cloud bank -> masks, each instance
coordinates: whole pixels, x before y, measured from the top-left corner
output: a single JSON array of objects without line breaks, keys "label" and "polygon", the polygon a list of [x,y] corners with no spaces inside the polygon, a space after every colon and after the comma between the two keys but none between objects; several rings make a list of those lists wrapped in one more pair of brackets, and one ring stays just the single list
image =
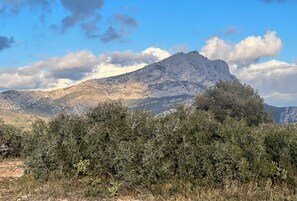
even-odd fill
[{"label": "cloud bank", "polygon": [[276,105],[296,105],[297,95],[297,79],[296,81],[297,73],[297,64],[293,63],[288,63],[274,59],[269,61],[261,63],[254,64],[238,69],[235,74],[241,80],[251,85],[255,88],[258,89],[262,96],[270,103]]},{"label": "cloud bank", "polygon": [[259,36],[250,36],[242,40],[235,44],[228,43],[221,39],[217,37],[212,38],[207,41],[207,45],[202,48],[201,51],[202,54],[211,59],[222,59],[228,62],[229,64],[239,66],[243,66],[258,62],[260,58],[267,57],[273,57],[278,55],[282,48],[282,43],[281,39],[277,36],[276,32],[272,32],[268,31],[263,37]]},{"label": "cloud bank", "polygon": [[16,89],[20,90],[37,89],[50,89],[66,87],[83,81],[88,79],[108,77],[130,72],[141,68],[151,63],[158,61],[167,57],[170,55],[167,51],[157,48],[151,47],[143,51],[139,52],[126,51],[122,52],[114,52],[103,54],[97,56],[88,50],[84,50],[76,52],[67,53],[64,57],[55,57],[36,62],[28,66],[20,67],[15,70],[0,72],[0,90]]}]

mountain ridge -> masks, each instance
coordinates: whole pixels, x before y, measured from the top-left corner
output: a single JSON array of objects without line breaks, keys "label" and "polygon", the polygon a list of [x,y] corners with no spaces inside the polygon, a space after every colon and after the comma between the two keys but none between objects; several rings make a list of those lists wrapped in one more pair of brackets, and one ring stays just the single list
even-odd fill
[{"label": "mountain ridge", "polygon": [[152,110],[155,115],[169,110],[176,102],[191,102],[196,94],[204,91],[216,83],[221,80],[234,80],[237,78],[230,73],[228,64],[222,60],[211,60],[201,55],[196,50],[188,53],[177,53],[167,58],[144,67],[133,72],[106,78],[88,80],[69,87],[47,91],[23,91],[11,90],[0,93],[0,117],[6,118],[6,116],[21,115],[29,119],[33,116],[48,118],[63,112],[74,114],[80,114],[85,112],[88,108],[96,106],[99,102],[111,100],[121,100],[131,108],[140,108]]}]

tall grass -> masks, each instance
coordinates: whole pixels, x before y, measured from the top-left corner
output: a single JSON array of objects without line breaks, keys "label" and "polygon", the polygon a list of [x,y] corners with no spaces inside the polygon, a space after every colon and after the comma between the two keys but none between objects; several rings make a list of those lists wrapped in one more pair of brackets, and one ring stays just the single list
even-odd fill
[{"label": "tall grass", "polygon": [[87,178],[71,180],[63,179],[51,179],[46,182],[41,183],[32,177],[30,176],[25,176],[18,179],[4,179],[0,180],[0,200],[60,200],[64,199],[71,200],[153,200],[202,200],[232,200],[236,201],[239,200],[283,200],[292,201],[297,200],[297,196],[294,191],[294,190],[285,185],[273,185],[271,180],[267,180],[263,186],[253,182],[245,183],[241,183],[234,181],[227,182],[220,186],[201,186],[195,187],[190,184],[177,182],[175,183],[170,182],[156,187],[154,192],[143,189],[130,189],[129,191],[122,189],[115,195],[111,194],[107,192],[103,195],[86,196],[91,180],[91,178]]}]

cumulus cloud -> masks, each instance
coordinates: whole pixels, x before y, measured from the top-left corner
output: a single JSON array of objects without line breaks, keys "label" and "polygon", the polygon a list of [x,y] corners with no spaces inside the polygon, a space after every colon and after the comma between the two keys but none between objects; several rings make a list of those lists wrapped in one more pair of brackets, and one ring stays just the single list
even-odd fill
[{"label": "cumulus cloud", "polygon": [[165,58],[170,55],[167,51],[157,48],[152,47],[140,52],[125,51],[123,52],[114,52],[103,54],[96,56],[91,52],[86,50],[68,53],[63,57],[54,57],[49,59],[36,62],[28,66],[22,67],[12,71],[4,71],[0,72],[0,90],[15,89],[49,89],[65,87],[72,85],[91,78],[99,78],[113,76],[133,71],[141,68],[148,64]]},{"label": "cumulus cloud", "polygon": [[[67,54],[63,57],[56,57],[45,60],[39,61],[32,64],[30,66],[20,67],[13,71],[5,71],[0,73],[0,90],[11,89],[44,89],[53,87],[57,87],[61,80],[68,80],[69,83],[77,81],[81,79],[93,70],[98,62],[98,58],[89,51],[80,51]],[[67,86],[65,83],[64,81],[65,86]]]},{"label": "cumulus cloud", "polygon": [[285,105],[296,104],[297,94],[297,87],[296,89],[297,81],[296,79],[297,75],[297,64],[293,63],[288,63],[280,61],[274,59],[263,63],[252,64],[237,70],[235,73],[238,78],[246,83],[247,83],[258,89],[262,96],[270,103],[277,105]]},{"label": "cumulus cloud", "polygon": [[213,37],[207,41],[207,45],[201,49],[201,53],[205,56],[211,59],[222,59],[228,62],[230,65],[243,66],[258,62],[260,58],[265,57],[273,57],[279,54],[282,48],[282,42],[281,40],[274,31],[268,31],[263,37],[259,36],[250,36],[240,41],[236,44],[232,44],[225,41],[217,37]]},{"label": "cumulus cloud", "polygon": [[137,53],[130,51],[117,52],[113,52],[108,54],[103,54],[99,55],[100,62],[95,70],[90,75],[86,77],[86,79],[99,78],[114,76],[122,74],[131,72],[142,68],[147,65],[158,61],[166,58],[170,56],[170,52],[155,47],[151,47]]},{"label": "cumulus cloud", "polygon": [[46,68],[50,69],[50,76],[51,76],[56,79],[64,79],[79,80],[84,77],[87,73],[91,72],[96,65],[97,65],[98,61],[97,57],[94,54],[89,51],[80,51],[78,52],[70,53],[65,56],[61,58],[52,58],[42,62],[38,62],[37,65]]},{"label": "cumulus cloud", "polygon": [[137,64],[149,64],[157,61],[164,58],[168,57],[169,55],[166,51],[162,50],[159,48],[149,48],[137,54],[136,54],[130,50],[122,52],[117,51],[109,54],[106,59],[111,64],[115,64],[121,66],[131,66]]},{"label": "cumulus cloud", "polygon": [[12,89],[28,89],[43,88],[52,81],[46,74],[42,69],[38,69],[34,67],[21,67],[17,69],[12,71],[1,72],[0,75],[0,79],[1,83],[0,84],[0,88],[1,90]]},{"label": "cumulus cloud", "polygon": [[12,37],[9,38],[5,36],[0,36],[0,51],[4,50],[5,49],[10,48],[11,46],[14,42],[14,38]]},{"label": "cumulus cloud", "polygon": [[[264,97],[267,103],[279,106],[297,105],[297,88],[295,87],[297,84],[297,63],[289,63],[274,59],[273,57],[277,56],[281,50],[283,45],[281,40],[275,32],[268,31],[263,37],[259,36],[250,36],[236,43],[227,42],[217,37],[213,37],[207,41],[205,46],[201,49],[201,53],[211,59],[223,59],[229,64],[231,72],[239,79],[245,83],[249,84],[256,89],[258,89],[262,97]],[[268,58],[272,57],[272,59],[265,62],[259,62],[261,58]]]},{"label": "cumulus cloud", "polygon": [[206,46],[202,47],[200,53],[210,59],[221,59],[227,61],[231,60],[230,59],[230,53],[234,51],[234,47],[232,45],[217,37],[214,37],[206,41]]}]

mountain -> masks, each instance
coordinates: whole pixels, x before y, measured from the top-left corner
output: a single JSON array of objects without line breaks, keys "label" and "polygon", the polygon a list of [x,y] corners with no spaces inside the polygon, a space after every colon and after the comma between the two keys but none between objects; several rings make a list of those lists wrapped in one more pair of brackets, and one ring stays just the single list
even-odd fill
[{"label": "mountain", "polygon": [[275,122],[278,123],[286,124],[290,123],[297,122],[297,107],[277,107],[265,104],[265,107],[266,111],[271,112],[273,112],[272,113],[274,117]]},{"label": "mountain", "polygon": [[[92,79],[70,87],[49,91],[21,91],[11,90],[0,93],[0,118],[7,122],[21,124],[27,123],[38,117],[47,119],[62,112],[74,114],[80,114],[95,106],[100,102],[110,100],[120,100],[131,108],[144,108],[150,110],[155,114],[159,114],[170,110],[173,105],[178,102],[191,102],[196,94],[204,91],[220,80],[234,80],[237,78],[230,73],[227,63],[221,60],[211,60],[201,55],[196,50],[188,53],[177,53],[161,61],[152,64],[133,72],[117,76],[100,79]],[[281,121],[286,120],[291,121],[297,119],[297,115],[289,115],[282,117]],[[274,108],[278,113],[283,114],[283,109]],[[297,114],[297,108],[294,113]]]},{"label": "mountain", "polygon": [[78,114],[82,113],[91,107],[95,106],[100,102],[108,100],[121,100],[132,108],[144,108],[152,110],[156,114],[169,110],[174,103],[182,101],[191,101],[196,94],[201,92],[213,85],[220,80],[235,80],[235,76],[231,75],[227,63],[221,60],[214,60],[212,61],[194,51],[187,53],[178,53],[163,60],[152,64],[133,72],[113,77],[89,80],[73,86],[66,88],[49,91],[18,91],[12,90],[0,93],[0,116],[8,121],[13,121],[18,119],[22,116],[26,121],[35,116],[46,118],[56,115],[62,112]]}]

